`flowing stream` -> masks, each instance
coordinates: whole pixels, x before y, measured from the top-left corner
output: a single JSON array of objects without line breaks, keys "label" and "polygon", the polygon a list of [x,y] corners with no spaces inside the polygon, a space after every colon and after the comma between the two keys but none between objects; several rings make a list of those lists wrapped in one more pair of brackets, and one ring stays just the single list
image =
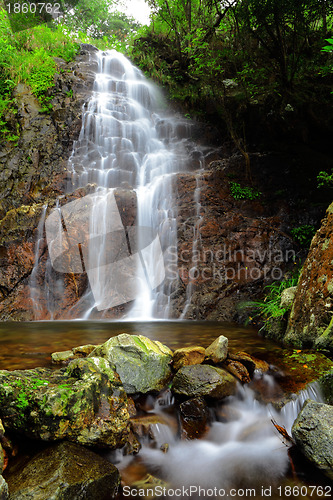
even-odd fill
[{"label": "flowing stream", "polygon": [[[274,498],[289,498],[292,492],[299,491],[303,485],[303,491],[307,491],[307,484],[315,484],[315,477],[302,474],[297,475],[291,464],[289,452],[290,442],[280,434],[274,424],[283,428],[291,437],[291,427],[306,399],[310,398],[319,402],[323,402],[320,386],[315,382],[297,394],[279,411],[273,404],[264,404],[253,387],[239,385],[237,393],[223,400],[221,404],[212,410],[213,422],[208,429],[202,439],[179,439],[182,425],[180,417],[172,419],[170,412],[174,402],[170,397],[162,395],[161,400],[157,399],[152,412],[165,418],[165,423],[151,424],[153,439],[144,439],[139,456],[149,473],[165,482],[161,483],[148,476],[146,487],[158,494],[163,485],[165,491],[163,498],[172,498],[177,495],[181,498],[189,497],[195,500],[209,497],[218,499],[227,497],[240,498],[247,496],[258,499],[267,496]],[[133,459],[118,454],[118,467],[122,470],[127,486],[125,493],[133,491],[133,498],[144,485],[144,481],[131,482],[129,472],[133,466]],[[276,382],[273,376],[257,372],[255,375],[272,395],[276,389]],[[289,469],[293,470],[293,478],[285,478]]]}]

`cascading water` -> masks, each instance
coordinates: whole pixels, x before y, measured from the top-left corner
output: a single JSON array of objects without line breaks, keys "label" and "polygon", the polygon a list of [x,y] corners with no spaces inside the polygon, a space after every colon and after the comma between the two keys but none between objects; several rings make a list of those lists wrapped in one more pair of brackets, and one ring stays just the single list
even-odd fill
[{"label": "cascading water", "polygon": [[[160,92],[122,55],[113,50],[94,54],[98,61],[98,71],[96,75],[92,97],[83,115],[81,132],[69,160],[72,177],[68,192],[92,184],[96,192],[83,202],[72,202],[62,209],[60,214],[55,211],[46,223],[49,251],[53,267],[58,271],[76,273],[87,271],[90,286],[80,300],[84,310],[83,318],[88,319],[92,310],[102,311],[118,305],[131,302],[132,306],[126,317],[145,319],[171,317],[170,297],[176,277],[175,268],[177,257],[176,247],[177,243],[176,206],[173,185],[174,174],[185,171],[190,163],[189,151],[192,124],[187,119],[164,115],[165,104]],[[117,196],[128,197],[133,192],[137,209],[135,216],[135,230],[124,226],[123,215],[119,210]],[[83,215],[84,205],[89,207],[89,232],[82,228],[88,217]],[[197,164],[203,166],[203,154],[199,151]],[[116,250],[114,246],[115,235],[118,240]],[[74,219],[77,228],[70,227]]]},{"label": "cascading water", "polygon": [[[307,398],[323,402],[319,384],[313,383],[294,397],[279,411],[271,404],[265,404],[256,398],[256,393],[251,387],[239,385],[237,394],[224,400],[220,408],[216,410],[217,418],[203,439],[186,441],[179,441],[174,432],[162,425],[153,426],[157,448],[167,442],[169,446],[168,453],[150,447],[145,443],[139,455],[152,472],[165,479],[170,490],[179,488],[186,493],[180,498],[186,498],[190,487],[192,490],[191,498],[195,499],[207,496],[215,498],[233,497],[238,498],[245,496],[244,488],[252,489],[251,497],[259,498],[263,496],[261,488],[274,484],[278,486],[282,484],[289,465],[288,446],[273,424],[275,422],[290,434],[292,425]],[[271,375],[256,373],[255,378],[260,379],[266,390],[271,389],[273,394],[277,384]],[[231,494],[234,488],[239,488],[240,496],[235,492]],[[200,487],[202,494],[197,494]],[[208,493],[213,491],[221,493]]]}]

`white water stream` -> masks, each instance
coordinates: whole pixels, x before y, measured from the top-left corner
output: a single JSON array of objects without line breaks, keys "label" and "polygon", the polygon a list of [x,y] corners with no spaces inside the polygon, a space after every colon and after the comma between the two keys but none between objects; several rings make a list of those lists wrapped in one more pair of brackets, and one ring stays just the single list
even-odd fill
[{"label": "white water stream", "polygon": [[[176,277],[174,270],[177,260],[177,237],[174,174],[188,170],[191,162],[190,152],[196,151],[196,167],[203,166],[203,154],[191,140],[192,123],[187,119],[165,112],[165,103],[161,94],[122,54],[112,51],[93,53],[91,57],[97,57],[98,69],[94,84],[93,94],[83,113],[81,132],[69,160],[72,178],[68,191],[91,184],[95,185],[95,193],[68,204],[60,210],[55,209],[46,221],[46,232],[51,263],[56,271],[76,273],[86,271],[90,285],[81,300],[84,305],[84,319],[88,319],[93,309],[100,311],[131,302],[130,312],[125,316],[134,319],[171,318],[170,297]],[[119,194],[126,200],[126,194],[134,192],[137,205],[135,228],[124,226],[116,199]],[[58,304],[49,301],[48,306],[51,319]],[[52,287],[51,278],[46,285]],[[90,228],[83,228],[87,221]],[[69,250],[72,261],[68,261]]]},{"label": "white water stream", "polygon": [[[233,497],[238,498],[246,496],[243,490],[253,488],[252,497],[262,498],[261,488],[282,485],[290,463],[288,452],[288,444],[274,426],[272,420],[291,434],[291,427],[303,405],[304,401],[309,398],[323,403],[321,391],[318,383],[313,383],[293,397],[280,411],[271,404],[264,404],[257,399],[254,391],[248,386],[239,385],[237,394],[222,401],[221,409],[216,411],[218,420],[213,423],[204,438],[192,440],[179,440],[176,434],[177,425],[156,424],[152,426],[156,448],[152,449],[147,442],[143,442],[143,447],[139,454],[150,471],[167,482],[168,488],[193,489],[192,499],[205,497],[204,491],[200,496],[194,492],[196,487],[208,491],[206,495],[215,498]],[[275,379],[270,375],[257,373],[256,377],[262,378],[262,383],[274,393]],[[164,400],[162,406],[155,404],[154,413],[163,413],[163,408],[168,409]],[[169,446],[166,454],[158,448],[166,442]],[[224,495],[208,494],[215,488],[219,491],[226,491]],[[243,494],[227,494],[233,489],[239,489]],[[188,497],[185,492],[180,498]],[[171,399],[168,404],[173,405]],[[166,419],[170,418],[167,412]]]}]

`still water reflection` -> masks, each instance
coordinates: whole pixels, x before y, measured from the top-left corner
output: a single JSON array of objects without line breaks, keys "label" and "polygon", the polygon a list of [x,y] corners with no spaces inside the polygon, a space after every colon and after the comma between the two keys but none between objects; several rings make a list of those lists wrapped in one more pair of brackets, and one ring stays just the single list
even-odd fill
[{"label": "still water reflection", "polygon": [[200,345],[206,348],[218,335],[226,335],[229,340],[229,347],[238,350],[245,350],[250,353],[265,358],[265,352],[279,350],[278,346],[260,337],[255,329],[250,327],[244,327],[229,323],[201,321],[196,322],[186,321],[125,322],[77,321],[54,321],[52,322],[0,323],[0,369],[24,369],[39,366],[50,366],[51,360],[50,356],[52,352],[70,349],[76,346],[87,344],[98,344],[121,333],[140,334],[168,345],[172,349],[193,345]]},{"label": "still water reflection", "polygon": [[107,322],[95,321],[46,321],[24,323],[8,322],[0,323],[0,368],[9,370],[33,368],[40,366],[51,367],[51,352],[68,350],[74,347],[87,344],[99,344],[104,342],[108,339],[121,333],[140,334],[159,341],[173,349],[194,345],[208,346],[220,335],[226,336],[229,340],[229,350],[244,351],[275,366],[275,374],[281,387],[288,392],[295,392],[320,376],[323,372],[332,367],[331,361],[319,354],[308,354],[302,350],[303,360],[296,350],[284,348],[273,342],[260,336],[255,328],[236,325],[232,323],[201,321],[167,321],[133,322],[111,321]]}]

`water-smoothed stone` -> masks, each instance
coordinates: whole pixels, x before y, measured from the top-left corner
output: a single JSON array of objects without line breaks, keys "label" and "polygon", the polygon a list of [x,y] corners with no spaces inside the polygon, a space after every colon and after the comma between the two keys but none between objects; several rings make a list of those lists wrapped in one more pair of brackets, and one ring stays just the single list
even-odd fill
[{"label": "water-smoothed stone", "polygon": [[191,365],[200,364],[204,361],[205,357],[205,349],[199,346],[190,347],[180,348],[174,351],[173,358],[173,366],[175,370],[179,369],[183,366],[187,366]]},{"label": "water-smoothed stone", "polygon": [[130,394],[141,392],[146,393],[150,391],[158,391],[162,390],[171,378],[171,370],[170,365],[172,358],[172,351],[167,347],[157,341],[153,341],[146,337],[141,335],[121,334],[110,339],[100,346],[95,349],[89,356],[99,356],[106,359],[119,375],[123,384],[125,391]]},{"label": "water-smoothed stone", "polygon": [[83,357],[85,357],[89,355],[98,345],[88,344],[86,345],[75,347],[72,350],[73,354],[76,355]]},{"label": "water-smoothed stone", "polygon": [[28,462],[19,459],[14,463],[7,477],[11,500],[26,500],[30,499],[37,500],[108,500],[116,497],[120,482],[120,476],[116,467],[112,464],[92,451],[73,443],[63,442],[49,447],[33,456]]},{"label": "water-smoothed stone", "polygon": [[0,500],[7,500],[9,497],[8,486],[6,482],[2,476],[0,474]]},{"label": "water-smoothed stone", "polygon": [[240,352],[233,353],[229,352],[228,358],[234,361],[238,361],[244,365],[248,371],[251,377],[252,377],[255,370],[262,372],[267,372],[269,369],[269,364],[265,361],[257,358],[245,352],[239,351]]},{"label": "water-smoothed stone", "polygon": [[333,406],[311,400],[307,400],[295,421],[292,428],[292,435],[298,447],[310,462],[314,464],[325,474],[331,479],[333,479],[333,429],[332,425],[333,419]]},{"label": "water-smoothed stone", "polygon": [[225,370],[207,365],[194,365],[182,367],[176,374],[173,380],[172,388],[173,392],[179,395],[190,397],[194,397],[207,396],[219,399],[230,395],[235,392],[236,384],[236,379],[229,373]]},{"label": "water-smoothed stone", "polygon": [[[5,457],[3,448],[1,442],[0,443],[0,474],[1,474],[4,468],[4,461]],[[4,429],[1,420],[0,421],[0,437],[4,435],[5,430]]]},{"label": "water-smoothed stone", "polygon": [[223,364],[224,368],[243,383],[249,383],[251,380],[249,373],[247,369],[240,361],[236,361],[228,359],[226,359]]},{"label": "water-smoothed stone", "polygon": [[87,344],[89,345],[86,345],[75,347],[71,350],[55,352],[51,354],[51,359],[54,364],[66,364],[73,360],[78,358],[87,357],[98,345]]},{"label": "water-smoothed stone", "polygon": [[215,363],[219,363],[223,362],[226,358],[228,353],[228,340],[225,336],[221,335],[206,349],[206,357]]},{"label": "water-smoothed stone", "polygon": [[75,359],[75,357],[72,351],[73,350],[69,350],[65,351],[55,352],[51,354],[51,359],[54,364],[60,364],[67,363]]},{"label": "water-smoothed stone", "polygon": [[124,445],[129,431],[129,415],[127,409],[127,396],[116,373],[111,369],[109,363],[104,359],[94,358],[73,360],[66,368],[55,371],[44,368],[38,368],[29,370],[5,371],[0,371],[0,415],[7,429],[16,431],[29,437],[49,441],[64,439],[91,446],[115,448]]}]

